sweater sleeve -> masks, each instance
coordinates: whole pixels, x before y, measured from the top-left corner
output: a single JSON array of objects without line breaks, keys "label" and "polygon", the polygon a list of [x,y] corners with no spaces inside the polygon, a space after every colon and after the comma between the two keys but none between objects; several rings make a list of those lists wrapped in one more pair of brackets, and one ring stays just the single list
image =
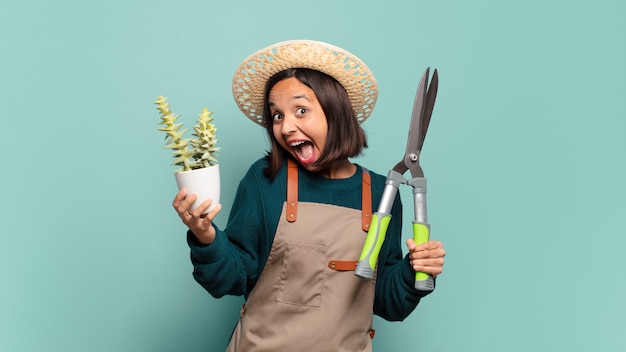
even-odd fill
[{"label": "sweater sleeve", "polygon": [[402,321],[411,314],[418,304],[421,298],[429,293],[415,290],[414,285],[415,273],[410,265],[408,254],[403,256],[402,251],[402,204],[398,195],[392,210],[392,214],[385,241],[381,249],[378,266],[374,310],[375,314],[389,321]]},{"label": "sweater sleeve", "polygon": [[261,201],[253,198],[259,193],[251,193],[249,183],[251,177],[246,177],[241,182],[237,191],[226,229],[222,230],[213,225],[216,229],[216,237],[213,243],[203,246],[198,243],[192,233],[188,232],[188,243],[191,250],[191,261],[194,268],[193,275],[195,280],[213,296],[217,298],[227,295],[246,295],[260,273],[262,264],[265,259],[260,257],[259,253],[265,253],[264,242],[267,237],[264,231],[265,227],[260,225],[262,215],[259,214]]}]

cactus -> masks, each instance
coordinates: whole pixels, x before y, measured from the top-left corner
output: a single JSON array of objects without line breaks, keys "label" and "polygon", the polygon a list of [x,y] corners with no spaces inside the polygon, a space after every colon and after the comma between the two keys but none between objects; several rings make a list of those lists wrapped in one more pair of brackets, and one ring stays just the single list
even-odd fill
[{"label": "cactus", "polygon": [[172,149],[174,158],[172,165],[177,165],[182,167],[175,172],[186,171],[207,167],[217,164],[217,152],[220,149],[215,146],[218,141],[215,137],[216,129],[212,122],[211,113],[205,107],[197,120],[197,125],[193,127],[195,138],[183,138],[188,129],[181,129],[184,124],[176,122],[180,115],[176,115],[170,110],[170,106],[166,97],[161,96],[154,101],[161,116],[161,122],[158,124],[164,126],[157,129],[166,133],[166,144],[165,148]]}]

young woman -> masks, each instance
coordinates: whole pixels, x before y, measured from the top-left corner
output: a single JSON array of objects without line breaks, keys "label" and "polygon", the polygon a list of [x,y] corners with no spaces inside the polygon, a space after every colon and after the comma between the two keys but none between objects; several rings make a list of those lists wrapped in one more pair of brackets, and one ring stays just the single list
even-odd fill
[{"label": "young woman", "polygon": [[392,321],[404,320],[427,293],[414,290],[415,270],[436,276],[442,272],[445,250],[440,242],[432,241],[417,246],[412,239],[407,240],[408,254],[403,257],[401,243],[402,205],[397,195],[386,239],[380,252],[374,280],[361,279],[353,274],[365,240],[373,205],[379,204],[386,178],[350,161],[367,147],[366,137],[360,125],[371,113],[377,97],[376,81],[366,65],[349,52],[325,43],[312,41],[289,41],[276,44],[255,53],[242,62],[233,79],[233,92],[236,102],[247,117],[266,128],[271,145],[271,151],[252,165],[240,183],[226,228],[221,230],[211,222],[222,208],[218,205],[206,217],[200,216],[212,202],[207,200],[195,209],[190,209],[197,196],[181,189],[172,204],[187,227],[195,280],[216,298],[225,295],[243,295],[246,299],[239,322],[231,338],[227,351],[371,351],[373,313]]}]

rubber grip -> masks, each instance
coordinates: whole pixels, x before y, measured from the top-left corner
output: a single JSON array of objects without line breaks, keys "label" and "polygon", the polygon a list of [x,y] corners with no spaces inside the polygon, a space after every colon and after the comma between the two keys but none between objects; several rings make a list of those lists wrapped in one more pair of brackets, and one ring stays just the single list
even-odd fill
[{"label": "rubber grip", "polygon": [[379,213],[375,213],[372,217],[372,219],[360,258],[355,271],[355,275],[367,279],[373,279],[376,265],[380,251],[386,235],[386,233],[391,217],[390,215],[385,215],[381,216]]},{"label": "rubber grip", "polygon": [[[421,272],[416,272],[415,279],[415,289],[422,291],[434,291],[434,279],[431,275]],[[418,223],[413,223],[414,242],[417,244],[425,243],[429,241],[429,233],[430,227],[428,224]]]}]

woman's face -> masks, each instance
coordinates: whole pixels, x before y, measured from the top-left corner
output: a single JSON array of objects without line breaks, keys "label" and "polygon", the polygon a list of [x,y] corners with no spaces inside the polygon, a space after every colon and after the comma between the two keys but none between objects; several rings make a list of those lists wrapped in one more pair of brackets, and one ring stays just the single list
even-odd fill
[{"label": "woman's face", "polygon": [[319,171],[312,164],[320,158],[325,146],[328,129],[327,120],[322,108],[313,90],[292,76],[276,83],[270,91],[268,103],[273,122],[273,133],[279,144],[309,171]]}]

